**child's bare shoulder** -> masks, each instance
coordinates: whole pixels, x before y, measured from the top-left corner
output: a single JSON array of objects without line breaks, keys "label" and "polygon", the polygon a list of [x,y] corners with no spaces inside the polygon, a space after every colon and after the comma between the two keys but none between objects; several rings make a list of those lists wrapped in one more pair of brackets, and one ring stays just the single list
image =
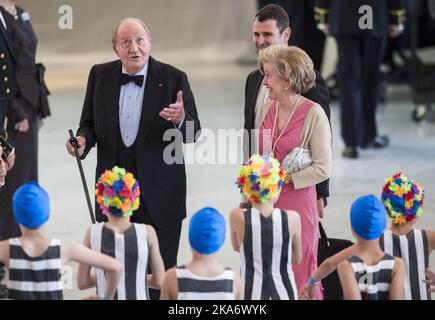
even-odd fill
[{"label": "child's bare shoulder", "polygon": [[299,213],[293,210],[284,210],[287,214],[288,218],[292,220],[293,221],[300,221],[300,217]]},{"label": "child's bare shoulder", "polygon": [[236,208],[232,209],[229,215],[230,221],[234,222],[237,221],[243,220],[244,216],[244,209],[240,208]]},{"label": "child's bare shoulder", "polygon": [[156,232],[153,226],[148,224],[144,224],[144,226],[147,232],[155,233]]},{"label": "child's bare shoulder", "polygon": [[231,216],[238,216],[243,215],[244,211],[244,209],[240,208],[235,208],[231,210],[230,215]]}]

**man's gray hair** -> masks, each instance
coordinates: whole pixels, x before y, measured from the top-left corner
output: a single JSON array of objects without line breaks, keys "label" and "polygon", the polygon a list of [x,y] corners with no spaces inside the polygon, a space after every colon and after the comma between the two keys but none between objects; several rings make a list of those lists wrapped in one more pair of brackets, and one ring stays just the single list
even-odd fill
[{"label": "man's gray hair", "polygon": [[120,21],[115,28],[112,34],[112,45],[115,46],[116,44],[117,39],[118,31],[121,25],[128,22],[135,22],[139,24],[143,27],[147,34],[149,39],[151,39],[151,37],[149,29],[143,21],[137,18],[135,18],[129,17],[131,18],[126,18]]}]

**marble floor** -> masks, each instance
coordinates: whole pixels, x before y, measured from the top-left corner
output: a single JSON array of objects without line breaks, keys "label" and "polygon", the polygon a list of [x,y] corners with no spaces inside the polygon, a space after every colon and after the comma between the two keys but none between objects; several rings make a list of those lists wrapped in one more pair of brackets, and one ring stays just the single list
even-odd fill
[{"label": "marble floor", "polygon": [[[390,136],[392,146],[383,150],[369,150],[361,152],[361,157],[357,160],[342,159],[341,152],[343,146],[340,135],[339,118],[339,110],[336,103],[332,103],[333,155],[333,165],[330,186],[331,195],[323,223],[329,236],[352,239],[349,223],[349,209],[352,202],[357,196],[369,193],[379,195],[385,178],[398,171],[402,171],[422,183],[426,190],[425,211],[417,225],[422,228],[435,229],[435,124],[428,122],[416,123],[412,121],[410,115],[412,103],[408,87],[403,86],[390,88],[388,94],[390,102],[380,107],[378,115],[379,131]],[[85,90],[84,81],[81,88],[53,90],[50,100],[53,116],[47,120],[40,133],[40,182],[50,193],[52,215],[47,227],[48,235],[82,242],[84,231],[91,224],[77,166],[75,159],[66,154],[65,143],[68,136],[68,129],[76,130],[78,123]],[[188,73],[197,104],[202,126],[215,132],[219,129],[240,129],[243,125],[244,85],[246,76],[254,66],[240,66],[233,64],[221,63],[198,65],[187,64],[179,66]],[[211,165],[189,164],[186,169],[188,190],[187,205],[189,216],[205,206],[212,206],[218,209],[227,217],[230,210],[238,205],[239,195],[234,183],[239,168],[239,164],[219,164]],[[238,255],[232,251],[228,236],[226,242],[218,256],[225,265],[238,269],[239,265]],[[190,253],[187,234],[188,218],[183,225],[178,263],[182,264],[190,260]],[[93,190],[93,184],[96,152],[94,150],[83,163],[89,188]],[[76,289],[74,280],[73,286],[65,291],[65,299],[78,299],[93,291],[80,292]],[[435,255],[431,260],[431,267],[435,269]]]}]

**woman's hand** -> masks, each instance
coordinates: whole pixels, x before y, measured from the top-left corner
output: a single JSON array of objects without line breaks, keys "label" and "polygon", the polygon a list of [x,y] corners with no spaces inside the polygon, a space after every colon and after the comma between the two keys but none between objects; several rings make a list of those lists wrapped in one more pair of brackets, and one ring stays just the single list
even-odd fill
[{"label": "woman's hand", "polygon": [[321,219],[325,218],[324,217],[324,203],[323,198],[321,198],[317,200],[317,204],[319,217]]},{"label": "woman's hand", "polygon": [[293,182],[292,178],[290,174],[287,174],[284,179],[284,181],[283,179],[284,184],[293,184]]}]

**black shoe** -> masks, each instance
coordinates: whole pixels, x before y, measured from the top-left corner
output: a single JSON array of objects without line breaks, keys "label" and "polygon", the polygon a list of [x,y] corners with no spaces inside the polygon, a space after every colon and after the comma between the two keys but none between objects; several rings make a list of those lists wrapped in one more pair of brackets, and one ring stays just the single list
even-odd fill
[{"label": "black shoe", "polygon": [[387,147],[389,144],[389,140],[388,136],[376,136],[373,140],[369,142],[364,144],[361,146],[363,149],[374,148],[376,149],[383,148]]},{"label": "black shoe", "polygon": [[0,282],[2,281],[5,275],[5,272],[4,265],[1,261],[0,264]]},{"label": "black shoe", "polygon": [[358,150],[354,147],[347,147],[343,150],[342,155],[344,158],[357,159],[359,157]]}]

